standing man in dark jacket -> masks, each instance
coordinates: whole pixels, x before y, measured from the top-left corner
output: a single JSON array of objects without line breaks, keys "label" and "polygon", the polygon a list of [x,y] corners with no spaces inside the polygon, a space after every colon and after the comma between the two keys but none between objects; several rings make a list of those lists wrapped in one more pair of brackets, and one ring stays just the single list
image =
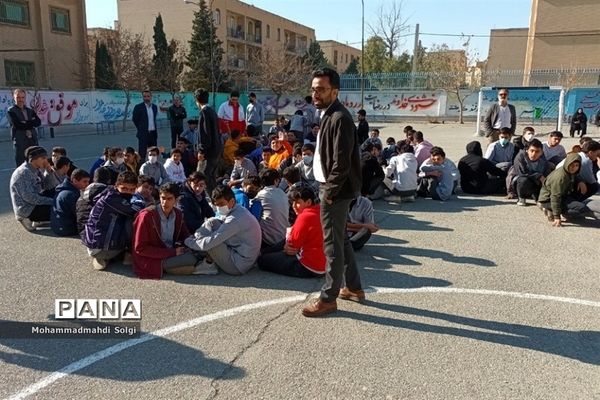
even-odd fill
[{"label": "standing man in dark jacket", "polygon": [[147,149],[148,147],[157,146],[157,129],[156,120],[158,109],[156,105],[152,103],[152,94],[149,90],[145,90],[142,92],[143,98],[143,102],[136,105],[133,110],[132,115],[132,120],[137,130],[136,136],[138,140],[138,152],[142,161],[145,161]]},{"label": "standing man in dark jacket", "polygon": [[207,162],[204,172],[207,179],[207,189],[209,193],[216,187],[215,172],[218,161],[222,154],[223,146],[218,129],[218,119],[215,110],[208,105],[209,93],[204,89],[198,89],[194,92],[197,105],[200,110],[199,125],[198,125],[200,141]]},{"label": "standing man in dark jacket", "polygon": [[369,125],[366,119],[366,112],[364,109],[360,109],[357,113],[358,124],[357,131],[358,139],[358,143],[361,144],[365,142],[369,137]]},{"label": "standing man in dark jacket", "polygon": [[16,166],[18,167],[26,160],[25,151],[28,147],[34,146],[38,146],[38,141],[36,128],[41,125],[41,121],[34,110],[26,106],[26,92],[22,89],[15,89],[13,94],[15,105],[11,106],[7,111],[8,118],[11,126],[11,137],[15,151],[15,156]]},{"label": "standing man in dark jacket", "polygon": [[171,134],[171,149],[175,148],[180,135],[183,131],[183,121],[187,116],[186,108],[182,105],[180,97],[176,95],[173,99],[173,104],[166,110],[170,124]]},{"label": "standing man in dark jacket", "polygon": [[514,105],[508,104],[509,90],[505,88],[501,88],[498,93],[498,102],[492,105],[486,114],[484,121],[484,127],[485,135],[488,139],[490,143],[498,141],[500,129],[505,127],[510,129],[511,136],[514,136],[516,128],[516,111]]},{"label": "standing man in dark jacket", "polygon": [[[346,221],[351,201],[359,195],[361,184],[361,166],[358,139],[355,126],[351,114],[338,100],[340,77],[335,70],[325,68],[314,72],[311,89],[315,106],[322,114],[313,165],[316,180],[320,182],[321,218],[324,237],[324,247],[327,260],[326,281],[322,288],[320,298],[301,310],[305,317],[314,317],[324,315],[337,310],[336,298],[362,302],[365,298],[353,250],[346,232]],[[340,290],[345,277],[346,286]]]}]

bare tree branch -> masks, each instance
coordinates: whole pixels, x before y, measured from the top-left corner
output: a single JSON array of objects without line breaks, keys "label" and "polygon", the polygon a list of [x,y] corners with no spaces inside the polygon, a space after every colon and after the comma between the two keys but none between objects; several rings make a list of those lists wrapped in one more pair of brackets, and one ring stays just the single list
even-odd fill
[{"label": "bare tree branch", "polygon": [[377,19],[374,25],[368,24],[368,28],[372,36],[377,36],[383,39],[386,47],[386,55],[388,59],[392,59],[403,42],[401,42],[403,32],[408,29],[408,18],[403,19],[402,14],[403,0],[398,1],[394,0],[391,4],[390,8],[386,9],[383,4],[379,7],[377,14]]}]

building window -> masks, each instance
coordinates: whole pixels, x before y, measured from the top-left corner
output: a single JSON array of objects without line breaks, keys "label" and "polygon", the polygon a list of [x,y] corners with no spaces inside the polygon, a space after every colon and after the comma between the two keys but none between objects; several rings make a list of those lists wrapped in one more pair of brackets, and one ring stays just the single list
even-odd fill
[{"label": "building window", "polygon": [[30,26],[29,13],[28,3],[26,2],[15,0],[0,0],[0,22],[24,26]]},{"label": "building window", "polygon": [[334,60],[332,61],[334,61],[334,65],[337,65],[338,63],[338,51],[336,50],[334,50],[334,58],[333,56]]},{"label": "building window", "polygon": [[270,26],[271,25],[267,24],[266,29],[266,37],[269,38],[270,38]]},{"label": "building window", "polygon": [[214,16],[214,21],[215,25],[220,25],[221,21],[220,18],[220,9],[217,8],[214,12],[213,18]]},{"label": "building window", "polygon": [[345,63],[348,63],[348,55],[346,52],[345,57]]},{"label": "building window", "polygon": [[50,10],[51,24],[51,28],[53,32],[69,33],[71,32],[70,25],[69,11],[64,9],[55,8],[51,8]]},{"label": "building window", "polygon": [[277,28],[277,41],[281,41],[281,32],[280,28]]},{"label": "building window", "polygon": [[35,66],[33,62],[15,61],[5,60],[4,64],[5,68],[6,86],[14,86],[35,87]]}]

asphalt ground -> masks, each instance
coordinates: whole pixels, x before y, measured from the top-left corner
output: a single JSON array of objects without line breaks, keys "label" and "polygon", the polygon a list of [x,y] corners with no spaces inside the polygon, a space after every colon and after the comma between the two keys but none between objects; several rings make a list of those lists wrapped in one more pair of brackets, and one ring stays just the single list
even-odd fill
[{"label": "asphalt ground", "polygon": [[[29,234],[13,219],[7,187],[14,163],[10,143],[2,142],[0,146],[0,319],[6,322],[43,322],[53,315],[56,298],[130,298],[143,300],[142,339],[120,340],[0,339],[0,398],[64,399],[201,399],[218,398],[283,399],[600,399],[600,301],[598,275],[598,222],[587,220],[553,229],[535,206],[521,207],[500,197],[458,196],[445,203],[420,198],[414,203],[375,202],[376,221],[381,229],[357,256],[364,285],[371,290],[364,305],[339,300],[339,312],[325,318],[307,319],[299,311],[321,286],[322,281],[289,278],[254,270],[242,277],[218,276],[167,277],[159,281],[136,279],[130,268],[115,264],[105,271],[94,271],[83,247],[76,238],[55,238],[47,228]],[[88,169],[104,145],[136,145],[133,131],[114,135],[85,135],[42,140],[46,149],[63,144],[76,164]],[[430,142],[443,146],[450,158],[458,162],[473,134],[473,125],[416,125]],[[383,137],[400,137],[403,124],[381,125]],[[159,144],[168,145],[168,132],[160,132]],[[594,126],[591,137],[600,137]],[[565,139],[568,149],[575,140]]]}]

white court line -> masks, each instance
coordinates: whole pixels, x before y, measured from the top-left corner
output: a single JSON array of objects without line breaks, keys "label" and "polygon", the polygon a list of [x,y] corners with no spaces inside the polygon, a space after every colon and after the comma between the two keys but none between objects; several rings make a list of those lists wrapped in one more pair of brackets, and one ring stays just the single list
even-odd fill
[{"label": "white court line", "polygon": [[[95,363],[134,346],[209,322],[230,317],[250,311],[275,305],[302,301],[306,299],[306,295],[300,295],[249,304],[220,311],[193,319],[143,335],[135,339],[130,339],[100,351],[70,364],[12,395],[5,400],[20,400],[30,396],[59,380],[71,374],[87,367]],[[438,293],[461,294],[491,295],[536,300],[551,301],[600,308],[600,302],[573,298],[537,294],[479,289],[436,287],[427,287],[407,289],[378,287],[374,287],[365,291],[376,294],[415,293]]]}]

